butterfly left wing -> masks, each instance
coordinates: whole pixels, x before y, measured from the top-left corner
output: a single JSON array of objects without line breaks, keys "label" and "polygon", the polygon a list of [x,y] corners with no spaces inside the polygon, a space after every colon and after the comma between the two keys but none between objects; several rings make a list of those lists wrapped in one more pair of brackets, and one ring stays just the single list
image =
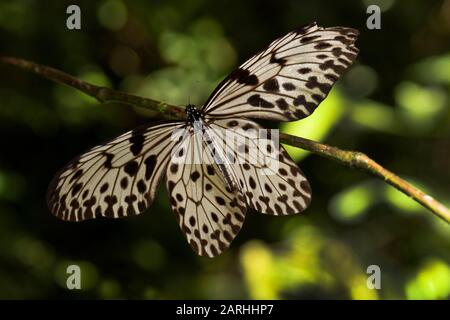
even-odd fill
[{"label": "butterfly left wing", "polygon": [[218,119],[210,122],[209,126],[214,139],[225,149],[240,188],[245,196],[246,202],[249,206],[261,213],[276,215],[285,215],[299,213],[306,209],[311,201],[311,188],[303,173],[289,156],[283,147],[279,145],[278,140],[274,135],[273,131],[264,129],[255,122],[247,119],[228,118],[230,119]]},{"label": "butterfly left wing", "polygon": [[128,132],[105,144],[93,148],[89,151],[73,160],[55,175],[48,189],[47,196],[47,202],[52,213],[63,220],[76,221],[95,218],[99,216],[115,218],[138,214],[145,210],[153,201],[160,179],[169,160],[173,145],[177,142],[171,139],[172,131],[185,125],[177,121],[143,126]]},{"label": "butterfly left wing", "polygon": [[289,33],[271,43],[267,49],[257,54],[243,64],[226,78],[214,91],[205,104],[202,110],[206,117],[212,119],[227,117],[241,117],[288,121],[297,120],[309,116],[327,95],[333,85],[356,58],[358,51],[354,44],[358,34],[357,30],[351,28],[341,27],[323,28],[314,23]]},{"label": "butterfly left wing", "polygon": [[171,207],[176,217],[180,227],[192,249],[199,255],[213,257],[219,255],[227,248],[238,233],[244,221],[246,210],[245,203],[242,193],[238,190],[231,191],[227,187],[219,173],[219,169],[205,145],[201,135],[190,132],[185,137],[181,143],[174,148],[173,155],[167,168],[166,179],[167,189],[169,193]]}]

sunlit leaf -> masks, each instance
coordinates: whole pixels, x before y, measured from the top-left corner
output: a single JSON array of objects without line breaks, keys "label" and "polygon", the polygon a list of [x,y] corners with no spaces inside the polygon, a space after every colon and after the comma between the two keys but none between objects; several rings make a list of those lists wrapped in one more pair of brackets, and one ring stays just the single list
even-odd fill
[{"label": "sunlit leaf", "polygon": [[10,244],[14,247],[14,251],[18,260],[32,270],[48,272],[50,267],[53,263],[55,258],[53,253],[51,249],[44,243],[40,240],[32,238],[28,236],[19,236],[15,241]]},{"label": "sunlit leaf", "polygon": [[106,28],[112,30],[118,30],[122,28],[125,24],[127,20],[127,8],[121,0],[105,0],[101,5],[98,10],[98,18],[101,24]]},{"label": "sunlit leaf", "polygon": [[408,299],[445,299],[449,297],[450,293],[450,266],[440,259],[433,259],[426,262],[422,268],[417,273],[406,285],[405,291]]},{"label": "sunlit leaf", "polygon": [[351,298],[355,300],[376,300],[380,297],[378,297],[377,290],[371,289],[367,286],[367,279],[368,275],[359,274],[352,278],[352,282],[350,285]]},{"label": "sunlit leaf", "polygon": [[252,298],[263,298],[274,297],[281,298],[292,293],[301,297],[302,290],[313,290],[323,293],[331,293],[338,288],[346,288],[353,299],[378,299],[378,293],[371,290],[367,287],[367,277],[360,266],[351,249],[337,239],[330,239],[314,226],[300,225],[290,231],[282,246],[278,245],[274,247],[252,242],[242,250],[241,260],[248,288]]},{"label": "sunlit leaf", "polygon": [[24,179],[20,175],[0,169],[0,199],[14,200],[18,198],[23,194],[25,187],[25,183]]},{"label": "sunlit leaf", "polygon": [[334,196],[330,201],[329,208],[331,215],[336,219],[343,222],[354,222],[361,219],[366,211],[378,201],[378,192],[379,186],[377,182],[371,180],[360,183],[345,189]]},{"label": "sunlit leaf", "polygon": [[120,283],[115,280],[111,279],[105,279],[98,285],[99,295],[104,299],[116,299],[120,296],[121,288]]},{"label": "sunlit leaf", "polygon": [[426,129],[433,125],[435,121],[439,119],[439,116],[444,109],[446,101],[446,95],[444,91],[437,87],[423,87],[411,82],[402,82],[397,87],[395,91],[395,96],[397,104],[401,107],[400,115],[405,121],[409,123],[412,128],[417,129]]},{"label": "sunlit leaf", "polygon": [[371,67],[363,65],[357,65],[349,69],[344,79],[346,85],[346,89],[355,97],[361,98],[370,95],[376,88],[378,84],[378,77],[375,71]]},{"label": "sunlit leaf", "polygon": [[166,258],[165,252],[161,246],[157,243],[149,240],[139,242],[134,246],[132,254],[135,261],[140,267],[148,271],[155,271],[160,269],[164,265]]},{"label": "sunlit leaf", "polygon": [[443,83],[450,84],[450,54],[445,54],[447,55],[436,56],[428,58],[418,63],[412,67],[413,72],[416,76],[418,78],[429,83]]},{"label": "sunlit leaf", "polygon": [[351,118],[354,122],[358,124],[369,128],[369,129],[382,131],[390,133],[394,133],[398,132],[399,128],[399,124],[396,120],[396,116],[393,108],[381,103],[376,102],[372,100],[365,100],[361,101],[352,103],[351,114]]},{"label": "sunlit leaf", "polygon": [[278,299],[278,286],[272,277],[275,271],[273,268],[273,260],[271,252],[263,245],[258,242],[250,242],[241,250],[241,261],[245,274],[245,278],[250,292],[249,293],[253,299]]},{"label": "sunlit leaf", "polygon": [[19,1],[0,1],[0,29],[5,29],[16,34],[21,35],[27,35],[33,32],[33,26],[34,21],[29,17],[33,15],[33,7],[30,5],[25,5]]}]

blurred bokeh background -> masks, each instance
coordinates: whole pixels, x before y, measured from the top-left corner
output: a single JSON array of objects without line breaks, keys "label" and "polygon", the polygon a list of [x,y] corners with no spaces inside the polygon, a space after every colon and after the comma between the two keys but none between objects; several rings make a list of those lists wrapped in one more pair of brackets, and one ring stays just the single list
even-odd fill
[{"label": "blurred bokeh background", "polygon": [[[76,224],[59,221],[51,215],[45,204],[45,192],[53,174],[72,158],[86,149],[158,116],[151,113],[121,105],[101,105],[73,89],[58,85],[17,69],[1,65],[0,73],[0,298],[128,298],[161,299],[167,298],[270,299],[448,299],[450,294],[450,229],[447,225],[405,196],[377,179],[291,147],[288,152],[297,160],[312,184],[314,202],[303,215],[279,218],[250,212],[242,230],[227,252],[215,259],[197,257],[188,246],[169,207],[165,188],[160,188],[156,203],[142,215],[124,220],[95,220]],[[445,203],[450,205],[450,1],[393,0],[333,1],[221,1],[191,0],[159,1],[137,0],[67,1],[5,0],[0,2],[0,54],[20,57],[56,67],[91,82],[180,105],[190,102],[201,105],[212,90],[232,69],[280,35],[300,25],[314,21],[323,26],[349,26],[360,30],[358,60],[314,114],[306,120],[282,125],[281,130],[343,148],[363,151],[388,168],[411,181]],[[81,6],[82,30],[72,32],[66,28],[66,9],[71,3]],[[66,290],[66,267],[77,263],[82,269],[82,290]],[[368,30],[366,9],[372,3],[381,7],[381,30]],[[381,269],[381,290],[369,290],[366,285],[368,265],[378,265]]]}]

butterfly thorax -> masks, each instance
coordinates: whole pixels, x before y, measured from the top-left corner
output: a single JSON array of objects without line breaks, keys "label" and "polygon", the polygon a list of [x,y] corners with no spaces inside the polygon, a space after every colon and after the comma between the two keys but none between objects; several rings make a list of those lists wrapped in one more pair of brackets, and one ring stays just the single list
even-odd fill
[{"label": "butterfly thorax", "polygon": [[186,110],[187,122],[194,128],[194,132],[198,133],[202,132],[205,133],[205,131],[204,122],[201,114],[194,105],[189,104],[186,106]]},{"label": "butterfly thorax", "polygon": [[193,126],[194,122],[196,122],[201,121],[202,117],[201,114],[194,105],[188,104],[186,107],[186,113],[188,122],[192,124]]}]

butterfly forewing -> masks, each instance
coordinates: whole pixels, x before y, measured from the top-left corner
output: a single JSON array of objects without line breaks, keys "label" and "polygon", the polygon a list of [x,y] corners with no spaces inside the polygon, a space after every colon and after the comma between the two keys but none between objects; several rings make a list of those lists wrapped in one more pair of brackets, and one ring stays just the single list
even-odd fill
[{"label": "butterfly forewing", "polygon": [[296,120],[309,116],[327,95],[333,85],[355,59],[358,51],[354,44],[358,34],[357,30],[343,27],[323,28],[314,23],[287,34],[271,43],[267,49],[254,56],[243,64],[226,78],[211,95],[203,109],[207,118],[233,117],[240,116],[273,120],[289,121]]},{"label": "butterfly forewing", "polygon": [[152,203],[158,184],[170,157],[173,146],[176,142],[171,140],[172,131],[183,126],[180,122],[167,122],[160,124],[155,124],[141,127],[126,133],[107,143],[93,148],[89,151],[75,159],[63,168],[54,178],[48,189],[47,200],[49,207],[54,214],[63,220],[76,221],[94,218],[98,216],[113,218],[139,214]]},{"label": "butterfly forewing", "polygon": [[167,168],[167,187],[169,194],[171,207],[176,216],[179,225],[192,249],[199,255],[213,257],[219,254],[228,247],[239,231],[244,221],[246,209],[243,195],[239,189],[231,190],[227,187],[211,154],[205,144],[201,132],[196,134],[192,132],[184,141],[175,147],[174,154]]}]

